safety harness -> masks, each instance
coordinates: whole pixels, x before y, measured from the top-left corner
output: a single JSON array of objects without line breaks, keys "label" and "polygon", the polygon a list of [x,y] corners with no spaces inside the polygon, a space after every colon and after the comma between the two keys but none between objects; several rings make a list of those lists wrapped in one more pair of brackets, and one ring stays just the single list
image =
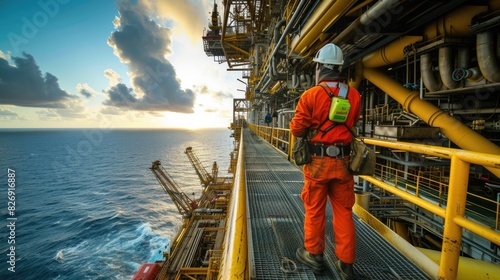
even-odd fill
[{"label": "safety harness", "polygon": [[[325,134],[331,130],[340,123],[344,123],[347,118],[350,108],[350,104],[347,98],[349,92],[348,85],[338,82],[333,83],[321,83],[319,84],[325,91],[331,99],[331,103],[329,113],[326,119],[318,126],[318,130],[324,134]],[[339,90],[337,96],[334,95],[330,89],[330,85],[336,85]],[[328,120],[334,123],[329,126],[325,130],[321,130],[321,129]]]}]

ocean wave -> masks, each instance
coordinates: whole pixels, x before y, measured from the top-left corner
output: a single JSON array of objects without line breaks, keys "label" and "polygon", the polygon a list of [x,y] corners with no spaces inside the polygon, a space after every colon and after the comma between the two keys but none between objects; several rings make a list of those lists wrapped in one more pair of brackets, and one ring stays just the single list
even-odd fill
[{"label": "ocean wave", "polygon": [[[33,131],[20,134],[6,132],[0,139],[0,151],[10,168],[14,168],[19,179],[16,200],[16,215],[19,219],[19,229],[16,233],[20,244],[16,248],[16,256],[21,260],[16,265],[18,279],[130,279],[142,263],[163,259],[162,252],[170,249],[170,239],[174,238],[183,221],[177,209],[149,169],[152,161],[160,160],[185,192],[190,196],[193,191],[198,198],[201,191],[200,182],[184,151],[187,146],[192,146],[203,165],[210,171],[213,161],[217,160],[220,172],[228,169],[231,140],[225,130],[215,131],[115,131],[104,133],[101,143],[82,153],[78,151],[78,143],[88,140],[81,130]],[[0,274],[0,279],[9,279],[5,269]],[[5,208],[1,208],[0,213],[7,215]]]},{"label": "ocean wave", "polygon": [[[107,268],[102,271],[108,271],[109,276],[114,276],[117,271],[127,271],[131,273],[139,268],[142,263],[146,261],[151,262],[162,259],[162,252],[169,249],[169,237],[161,235],[154,231],[148,222],[141,222],[131,231],[118,231],[112,234],[108,234],[99,238],[94,237],[84,240],[73,246],[68,246],[58,249],[53,259],[62,267],[58,267],[64,270],[76,267],[83,267],[92,268],[88,272],[100,270],[105,266]],[[93,256],[90,258],[82,258],[82,256]]]}]

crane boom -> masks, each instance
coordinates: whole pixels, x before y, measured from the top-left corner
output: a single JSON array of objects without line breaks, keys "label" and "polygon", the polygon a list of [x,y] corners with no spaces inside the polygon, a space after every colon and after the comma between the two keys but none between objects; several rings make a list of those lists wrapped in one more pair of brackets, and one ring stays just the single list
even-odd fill
[{"label": "crane boom", "polygon": [[187,147],[185,151],[185,153],[192,164],[201,182],[204,186],[205,187],[213,181],[216,176],[214,176],[207,172],[207,171],[201,163],[197,156],[193,153],[192,147]]},{"label": "crane boom", "polygon": [[190,199],[185,193],[181,191],[179,187],[170,175],[161,165],[160,161],[159,160],[152,162],[150,169],[154,174],[159,183],[160,183],[165,191],[171,198],[174,203],[178,209],[179,213],[185,218],[191,217],[193,209],[195,202]]}]

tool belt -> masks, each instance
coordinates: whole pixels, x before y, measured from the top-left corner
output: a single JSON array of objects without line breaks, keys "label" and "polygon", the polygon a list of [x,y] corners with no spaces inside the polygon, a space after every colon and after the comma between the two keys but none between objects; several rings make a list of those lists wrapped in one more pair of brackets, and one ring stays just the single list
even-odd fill
[{"label": "tool belt", "polygon": [[317,156],[321,157],[325,156],[334,157],[338,157],[349,156],[351,150],[350,145],[351,144],[345,145],[341,144],[333,145],[313,144],[309,144],[310,152],[311,156]]}]

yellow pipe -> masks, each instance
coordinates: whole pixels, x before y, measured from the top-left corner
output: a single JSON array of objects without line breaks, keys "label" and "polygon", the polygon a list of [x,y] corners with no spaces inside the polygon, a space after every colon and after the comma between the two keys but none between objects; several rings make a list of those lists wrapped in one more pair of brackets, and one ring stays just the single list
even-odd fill
[{"label": "yellow pipe", "polygon": [[274,94],[276,90],[278,90],[281,84],[280,82],[276,82],[275,84],[269,91],[270,94]]},{"label": "yellow pipe", "polygon": [[349,87],[352,87],[357,89],[364,78],[363,77],[362,68],[363,68],[361,63],[359,62],[355,64],[355,75],[354,79],[351,79],[348,84],[349,84]]},{"label": "yellow pipe", "polygon": [[452,156],[450,170],[450,176],[449,189],[447,201],[447,207],[444,225],[442,248],[442,254],[443,258],[441,259],[439,273],[439,279],[456,279],[458,271],[458,262],[461,250],[462,242],[462,227],[455,223],[454,218],[457,217],[463,217],[465,212],[466,200],[468,184],[468,180],[470,164],[467,162],[460,160],[457,156]]},{"label": "yellow pipe", "polygon": [[[404,109],[409,112],[415,114],[431,126],[440,128],[442,133],[453,142],[462,149],[491,154],[500,154],[500,147],[493,143],[437,107],[430,103],[420,99],[417,91],[410,91],[386,75],[374,69],[366,68],[363,71],[364,77],[374,84],[393,98],[399,103],[403,105]],[[500,169],[489,168],[487,169],[498,177],[500,177]]]},{"label": "yellow pipe", "polygon": [[234,180],[234,184],[231,199],[230,211],[226,228],[224,249],[223,253],[219,279],[250,279],[249,275],[248,260],[247,228],[246,205],[246,188],[245,165],[244,157],[243,130],[242,130],[239,144],[238,159]]},{"label": "yellow pipe", "polygon": [[[478,260],[466,257],[459,257],[458,278],[456,279],[461,279],[468,280],[466,279],[485,280],[500,280],[500,266],[489,262]],[[424,254],[434,262],[439,264],[441,259],[441,252],[422,248],[416,248]]]},{"label": "yellow pipe", "polygon": [[406,46],[410,45],[418,41],[422,40],[422,36],[406,36],[398,39],[383,47],[378,50],[371,53],[364,57],[362,60],[363,67],[368,68],[375,68],[387,65],[401,61],[405,58],[403,50]]},{"label": "yellow pipe", "polygon": [[462,37],[469,36],[470,32],[470,26],[472,18],[478,14],[484,12],[488,10],[488,6],[463,6],[456,9],[442,17],[428,24],[424,28],[424,33],[426,37],[425,40],[431,40],[440,37],[444,36],[449,37]]},{"label": "yellow pipe", "polygon": [[293,53],[301,55],[305,53],[314,43],[315,41],[319,39],[324,30],[344,14],[345,14],[350,7],[357,1],[351,0],[341,0],[333,1],[321,1],[321,3],[308,20],[300,30],[300,35],[293,38],[291,45],[291,49]]}]

